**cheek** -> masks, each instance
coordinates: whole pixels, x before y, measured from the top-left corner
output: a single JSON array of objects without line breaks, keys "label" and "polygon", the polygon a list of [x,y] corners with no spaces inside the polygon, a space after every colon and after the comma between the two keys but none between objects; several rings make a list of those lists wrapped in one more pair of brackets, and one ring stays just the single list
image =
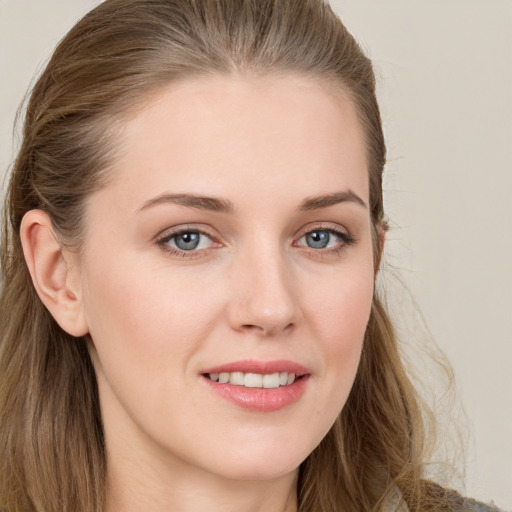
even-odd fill
[{"label": "cheek", "polygon": [[[93,347],[91,351],[97,375],[104,423],[121,431],[135,424],[166,444],[166,431],[177,431],[175,412],[183,411],[178,417],[194,417],[193,397],[187,402],[182,399],[195,384],[195,373],[191,372],[193,357],[201,350],[211,330],[215,297],[207,296],[191,283],[189,278],[175,274],[167,283],[168,272],[132,262],[119,260],[114,266],[107,262],[89,269],[88,276],[89,285],[86,296],[86,305]],[[189,435],[187,428],[181,428],[182,436]],[[198,409],[194,416],[202,417]]]},{"label": "cheek", "polygon": [[364,333],[369,317],[373,298],[374,284],[373,265],[361,263],[358,267],[353,266],[332,273],[329,279],[324,279],[323,286],[317,288],[309,286],[307,310],[309,314],[308,322],[318,331],[330,350],[349,350],[354,341],[360,339]]},{"label": "cheek", "polygon": [[145,400],[159,394],[159,384],[155,376],[159,374],[166,383],[186,378],[189,360],[201,346],[209,331],[209,321],[214,305],[211,300],[207,303],[201,290],[193,287],[186,279],[175,275],[167,282],[165,273],[144,265],[136,265],[131,261],[118,260],[114,266],[104,260],[103,265],[90,265],[88,271],[88,286],[85,296],[85,306],[91,336],[101,369],[112,386],[125,381],[135,388],[139,382],[146,391]]},{"label": "cheek", "polygon": [[374,289],[373,270],[373,265],[367,264],[360,267],[357,272],[353,266],[351,272],[340,272],[333,276],[323,290],[310,295],[310,304],[308,308],[310,315],[308,322],[318,342],[317,349],[322,352],[321,361],[322,369],[320,373],[324,375],[326,379],[327,392],[331,398],[330,407],[332,407],[330,420],[334,420],[346,401],[354,380],[358,367],[365,333],[370,315]]},{"label": "cheek", "polygon": [[[118,261],[114,264],[90,265],[87,278],[88,286],[85,295],[85,306],[90,327],[99,336],[104,337],[102,333],[110,333],[112,342],[119,342],[125,345],[130,344],[132,349],[137,350],[137,344],[142,349],[150,344],[154,347],[161,343],[168,346],[172,336],[172,345],[177,348],[183,340],[183,332],[200,331],[207,315],[198,315],[200,311],[205,312],[209,306],[205,300],[203,291],[176,273],[171,276],[164,271],[140,264],[136,265],[137,260],[133,257],[132,261]],[[193,339],[194,335],[187,338]]]}]

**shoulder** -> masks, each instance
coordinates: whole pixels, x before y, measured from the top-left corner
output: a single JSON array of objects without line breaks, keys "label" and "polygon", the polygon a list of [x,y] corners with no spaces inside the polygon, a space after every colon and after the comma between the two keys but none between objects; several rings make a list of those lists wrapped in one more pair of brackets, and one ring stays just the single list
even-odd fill
[{"label": "shoulder", "polygon": [[453,512],[505,512],[500,509],[494,505],[494,503],[489,504],[485,504],[481,502],[471,499],[465,499],[461,509],[459,508]]},{"label": "shoulder", "polygon": [[457,491],[449,488],[444,487],[434,482],[426,481],[425,483],[428,487],[428,491],[431,496],[439,497],[444,506],[443,510],[454,512],[507,512],[499,508],[492,502],[489,505],[472,498],[465,497]]},{"label": "shoulder", "polygon": [[[464,497],[457,492],[449,489],[445,489],[440,486],[434,485],[434,489],[443,490],[442,498],[439,502],[444,504],[439,508],[446,512],[511,512],[499,508],[492,502],[488,504],[469,498]],[[410,512],[410,511],[403,499],[401,493],[398,488],[394,488],[387,497],[381,512]],[[431,506],[428,510],[432,510]],[[434,508],[439,509],[434,506]]]},{"label": "shoulder", "polygon": [[[435,483],[428,481],[423,482],[428,488],[428,492],[433,499],[431,503],[428,507],[428,510],[441,510],[447,512],[512,512],[512,511],[506,511],[497,507],[493,502],[486,504],[480,501],[470,498],[465,497],[457,491],[443,487]],[[394,487],[385,498],[381,512],[411,512],[404,500],[401,492],[398,487]]]}]

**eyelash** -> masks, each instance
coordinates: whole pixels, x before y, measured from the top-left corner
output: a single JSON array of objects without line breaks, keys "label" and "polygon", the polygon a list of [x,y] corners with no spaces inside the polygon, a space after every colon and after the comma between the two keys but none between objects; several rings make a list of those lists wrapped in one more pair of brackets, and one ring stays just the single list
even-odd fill
[{"label": "eyelash", "polygon": [[[353,235],[333,227],[326,227],[321,225],[309,227],[299,238],[298,241],[302,240],[306,236],[314,232],[325,232],[335,236],[340,240],[340,244],[331,248],[317,249],[306,246],[300,246],[305,247],[312,253],[317,256],[330,255],[338,255],[348,247],[355,244],[357,240]],[[297,242],[293,245],[296,246]]]},{"label": "eyelash", "polygon": [[167,234],[157,240],[157,244],[161,247],[162,250],[175,256],[185,259],[192,259],[200,256],[202,251],[208,251],[209,249],[192,250],[188,251],[173,247],[167,244],[172,240],[186,233],[197,234],[208,237],[214,244],[221,245],[213,236],[203,230],[191,227],[185,227]]},{"label": "eyelash", "polygon": [[[353,245],[357,242],[356,238],[345,232],[332,227],[318,226],[313,226],[304,231],[298,239],[293,245],[296,247],[304,247],[317,256],[326,255],[338,255],[347,247]],[[191,227],[187,227],[169,233],[158,239],[156,243],[164,251],[180,258],[189,259],[200,257],[203,251],[209,251],[211,247],[204,249],[193,249],[188,251],[173,247],[168,245],[170,241],[185,233],[196,234],[207,237],[220,248],[221,245],[213,236],[203,230]],[[341,242],[338,246],[331,248],[318,248],[318,249],[296,244],[302,239],[315,231],[320,232],[325,232],[336,236]]]}]

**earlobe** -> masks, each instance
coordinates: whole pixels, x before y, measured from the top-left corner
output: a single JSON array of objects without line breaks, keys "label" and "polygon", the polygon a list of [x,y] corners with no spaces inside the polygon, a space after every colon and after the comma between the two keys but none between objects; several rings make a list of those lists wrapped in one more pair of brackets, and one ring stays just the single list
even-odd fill
[{"label": "earlobe", "polygon": [[84,336],[89,332],[82,306],[80,281],[77,268],[73,266],[74,259],[72,254],[61,247],[54,231],[50,216],[41,210],[31,210],[25,214],[21,224],[20,235],[25,259],[36,291],[41,300],[63,330],[76,337]]}]

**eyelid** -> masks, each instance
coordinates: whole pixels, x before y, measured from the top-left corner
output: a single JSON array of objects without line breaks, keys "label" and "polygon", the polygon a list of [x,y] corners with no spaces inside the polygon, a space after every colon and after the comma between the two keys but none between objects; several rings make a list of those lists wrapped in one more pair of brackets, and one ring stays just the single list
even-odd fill
[{"label": "eyelid", "polygon": [[348,230],[338,224],[330,222],[316,222],[314,223],[305,225],[298,230],[299,236],[298,234],[297,239],[299,239],[305,235],[313,231],[328,231],[336,233],[341,235],[345,235],[349,237],[353,237]]},{"label": "eyelid", "polygon": [[[219,242],[218,237],[211,233],[210,230],[194,225],[180,225],[179,227],[173,228],[169,228],[163,231],[155,237],[156,243],[163,251],[182,258],[190,258],[199,257],[214,248],[222,246],[222,242]],[[183,233],[196,233],[208,237],[212,243],[210,247],[206,248],[186,251],[169,245],[167,244],[169,241]]]},{"label": "eyelid", "polygon": [[[352,245],[357,242],[357,239],[346,229],[336,224],[326,222],[324,223],[321,222],[317,223],[309,224],[301,228],[297,237],[294,243],[295,246],[304,247],[316,253],[322,253],[337,252],[350,245]],[[305,245],[298,245],[298,242],[308,234],[315,231],[324,231],[332,233],[339,237],[341,243],[338,247],[319,249],[310,248]]]},{"label": "eyelid", "polygon": [[219,238],[214,234],[210,228],[203,225],[191,224],[180,224],[179,226],[171,227],[163,230],[155,236],[155,240],[157,241],[179,235],[183,233],[190,232],[196,232],[207,236],[213,239]]},{"label": "eyelid", "polygon": [[[156,243],[163,251],[181,258],[192,258],[204,256],[212,250],[223,246],[225,244],[219,241],[219,237],[211,232],[212,230],[202,226],[192,225],[180,225],[179,227],[171,228],[162,231],[155,238]],[[303,248],[317,254],[334,254],[339,252],[357,241],[355,237],[346,229],[337,224],[329,222],[318,222],[301,227],[299,231],[299,235],[294,238],[293,246]],[[185,250],[167,244],[173,238],[188,232],[198,233],[207,237],[211,240],[211,244],[208,248]],[[325,231],[333,234],[340,239],[336,247],[320,248],[320,249],[297,243],[308,234],[315,231]]]}]

